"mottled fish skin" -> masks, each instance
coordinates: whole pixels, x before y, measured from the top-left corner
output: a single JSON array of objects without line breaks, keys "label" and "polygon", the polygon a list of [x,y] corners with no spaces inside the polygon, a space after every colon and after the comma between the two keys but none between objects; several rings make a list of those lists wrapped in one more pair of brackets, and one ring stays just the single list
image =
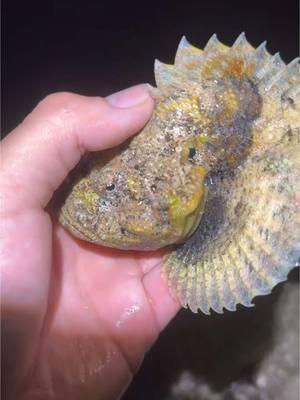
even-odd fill
[{"label": "mottled fish skin", "polygon": [[119,149],[93,154],[88,157],[85,173],[74,181],[59,214],[60,222],[77,237],[94,243],[122,249],[150,250],[160,248],[170,244],[177,244],[176,249],[164,258],[162,272],[172,291],[184,307],[188,306],[193,312],[221,312],[225,309],[235,311],[237,304],[252,306],[252,300],[255,296],[269,293],[276,284],[285,279],[300,258],[300,156],[300,91],[299,58],[286,65],[278,54],[270,56],[264,43],[255,50],[242,33],[231,47],[224,46],[214,34],[203,51],[194,47],[183,37],[177,51],[174,66],[155,62],[155,75],[157,87],[151,90],[156,103],[151,119],[141,132]]}]

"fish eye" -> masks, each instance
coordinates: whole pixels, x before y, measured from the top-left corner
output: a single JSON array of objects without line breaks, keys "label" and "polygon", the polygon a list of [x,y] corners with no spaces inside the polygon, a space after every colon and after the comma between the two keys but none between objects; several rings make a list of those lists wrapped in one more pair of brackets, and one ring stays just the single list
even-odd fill
[{"label": "fish eye", "polygon": [[196,154],[196,149],[194,148],[189,148],[189,153],[188,158],[189,160],[193,160],[193,159]]},{"label": "fish eye", "polygon": [[115,188],[115,184],[111,183],[109,184],[107,184],[105,188],[107,191],[113,191]]}]

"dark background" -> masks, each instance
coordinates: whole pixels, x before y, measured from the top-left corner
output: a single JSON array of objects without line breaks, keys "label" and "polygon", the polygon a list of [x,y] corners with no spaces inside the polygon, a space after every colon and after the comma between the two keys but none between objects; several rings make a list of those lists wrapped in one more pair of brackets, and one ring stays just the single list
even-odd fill
[{"label": "dark background", "polygon": [[212,34],[216,32],[221,40],[230,45],[241,31],[245,31],[248,39],[255,47],[267,39],[269,52],[280,52],[285,61],[289,61],[296,57],[298,52],[298,0],[248,1],[189,0],[143,1],[117,0],[113,1],[65,0],[2,0],[2,133],[5,134],[15,127],[36,104],[40,100],[49,93],[57,91],[69,91],[89,95],[104,95],[140,82],[153,82],[153,62],[156,57],[164,62],[172,63],[178,43],[182,35],[186,35],[189,41],[198,47],[203,47]]},{"label": "dark background", "polygon": [[[241,1],[237,2],[209,0],[204,1],[172,0],[157,2],[58,0],[23,1],[2,0],[2,135],[6,134],[18,124],[44,96],[54,91],[70,91],[87,95],[104,95],[141,82],[153,82],[153,62],[155,58],[172,64],[178,43],[182,35],[186,35],[191,43],[202,48],[215,31],[225,44],[231,44],[240,33],[245,30],[248,40],[257,47],[264,40],[268,40],[268,50],[272,53],[279,51],[287,63],[298,55],[298,1]],[[268,348],[272,334],[273,308],[282,288],[277,287],[274,294],[257,300],[257,307],[217,316],[194,315],[183,309],[165,331],[148,355],[139,373],[124,398],[128,400],[166,399],[170,384],[185,370],[192,371],[218,387],[226,386],[253,368]],[[297,280],[298,275],[294,270],[291,278]]]}]

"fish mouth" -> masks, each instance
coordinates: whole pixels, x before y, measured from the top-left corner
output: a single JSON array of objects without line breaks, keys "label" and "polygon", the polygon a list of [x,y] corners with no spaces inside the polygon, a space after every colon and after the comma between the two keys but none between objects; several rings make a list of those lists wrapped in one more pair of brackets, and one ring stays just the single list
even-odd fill
[{"label": "fish mouth", "polygon": [[72,218],[72,216],[68,211],[66,207],[62,207],[59,213],[58,220],[59,222],[66,230],[79,239],[86,241],[88,241],[94,243],[98,242],[93,235],[91,235],[89,230],[86,230],[82,229],[82,225],[79,222],[77,223],[76,219]]}]

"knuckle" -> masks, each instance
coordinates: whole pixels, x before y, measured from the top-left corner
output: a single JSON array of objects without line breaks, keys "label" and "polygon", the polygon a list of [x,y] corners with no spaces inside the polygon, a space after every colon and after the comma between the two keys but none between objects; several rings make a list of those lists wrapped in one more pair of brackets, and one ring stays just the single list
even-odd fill
[{"label": "knuckle", "polygon": [[78,101],[79,95],[74,94],[70,92],[55,92],[46,96],[39,104],[39,106],[41,106],[53,109],[60,109],[63,107],[67,107],[74,103]]},{"label": "knuckle", "polygon": [[46,119],[54,124],[63,126],[67,124],[71,124],[77,120],[78,109],[80,109],[80,104],[82,104],[82,96],[68,92],[56,92],[46,96],[37,106],[37,110],[39,110],[39,114],[45,116]]}]

